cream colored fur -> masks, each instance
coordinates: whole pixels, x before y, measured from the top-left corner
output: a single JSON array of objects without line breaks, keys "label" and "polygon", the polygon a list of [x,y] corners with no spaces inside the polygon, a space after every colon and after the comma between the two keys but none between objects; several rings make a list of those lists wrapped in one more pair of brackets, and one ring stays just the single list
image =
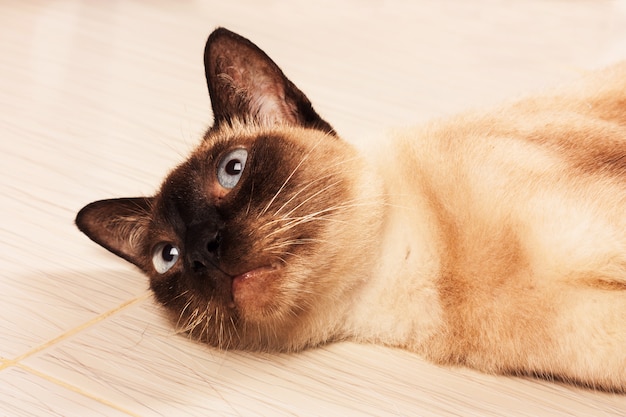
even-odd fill
[{"label": "cream colored fur", "polygon": [[[205,69],[214,112],[214,124],[190,158],[169,174],[154,197],[105,200],[88,204],[77,216],[77,225],[93,240],[142,269],[148,275],[156,299],[166,307],[182,332],[219,348],[273,351],[295,351],[346,338],[408,349],[435,363],[467,366],[489,373],[535,375],[626,393],[626,63],[588,76],[577,86],[480,113],[468,113],[449,120],[397,132],[390,138],[359,152],[338,137],[330,125],[316,114],[307,98],[257,46],[224,28],[212,32],[205,49]],[[234,160],[233,149],[248,155],[246,161]],[[233,160],[242,167],[237,173],[225,169]],[[220,180],[220,175],[236,179],[230,186]]]},{"label": "cream colored fur", "polygon": [[437,363],[466,365],[488,372],[542,375],[609,389],[626,390],[626,64],[590,76],[578,87],[549,96],[530,99],[484,114],[465,114],[454,119],[396,133],[392,143],[385,145],[387,151],[372,162],[385,183],[386,213],[378,254],[380,259],[370,281],[361,288],[346,323],[346,331],[357,338],[410,349]]}]

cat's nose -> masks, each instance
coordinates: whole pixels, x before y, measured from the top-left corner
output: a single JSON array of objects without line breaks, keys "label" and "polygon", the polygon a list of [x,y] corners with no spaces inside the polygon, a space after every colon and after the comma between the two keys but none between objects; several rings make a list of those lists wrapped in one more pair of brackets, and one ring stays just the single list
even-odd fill
[{"label": "cat's nose", "polygon": [[219,230],[204,226],[188,234],[187,239],[187,250],[188,264],[192,271],[196,273],[202,273],[209,269],[213,269],[217,268],[220,256],[221,234]]},{"label": "cat's nose", "polygon": [[221,233],[217,230],[207,241],[206,246],[205,244],[206,249],[209,253],[213,254],[217,257],[219,254],[220,245],[221,241]]},{"label": "cat's nose", "polygon": [[216,233],[204,242],[200,242],[200,247],[195,251],[192,266],[194,272],[201,272],[213,266],[216,267],[217,262],[219,259],[219,253],[221,237],[219,232],[214,232]]}]

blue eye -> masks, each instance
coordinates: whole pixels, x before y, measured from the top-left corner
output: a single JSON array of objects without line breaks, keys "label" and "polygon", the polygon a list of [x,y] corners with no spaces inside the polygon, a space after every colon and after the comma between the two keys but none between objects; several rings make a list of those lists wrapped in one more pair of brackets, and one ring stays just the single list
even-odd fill
[{"label": "blue eye", "polygon": [[227,189],[231,189],[235,187],[239,181],[242,175],[244,169],[248,154],[247,150],[243,149],[235,149],[224,156],[218,165],[217,174],[217,180],[221,186]]},{"label": "blue eye", "polygon": [[161,243],[154,248],[152,259],[153,265],[156,271],[160,274],[164,274],[173,267],[176,263],[180,255],[180,251],[177,247],[170,243]]}]

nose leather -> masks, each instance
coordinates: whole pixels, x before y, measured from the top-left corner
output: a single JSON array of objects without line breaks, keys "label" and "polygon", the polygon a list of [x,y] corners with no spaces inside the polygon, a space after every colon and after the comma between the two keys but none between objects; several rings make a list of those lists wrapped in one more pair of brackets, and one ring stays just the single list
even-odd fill
[{"label": "nose leather", "polygon": [[191,271],[198,273],[206,273],[206,270],[217,269],[220,260],[221,238],[221,232],[217,225],[211,222],[204,222],[188,228],[186,236],[186,257],[188,266]]}]

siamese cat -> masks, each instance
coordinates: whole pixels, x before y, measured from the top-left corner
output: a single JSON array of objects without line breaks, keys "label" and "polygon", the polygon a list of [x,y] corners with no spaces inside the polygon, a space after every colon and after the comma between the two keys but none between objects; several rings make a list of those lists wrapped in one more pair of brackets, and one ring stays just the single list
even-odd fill
[{"label": "siamese cat", "polygon": [[167,176],[156,196],[97,201],[81,209],[75,224],[92,240],[140,268],[149,277],[151,290],[182,331],[217,348],[291,352],[338,340],[352,340],[408,349],[437,364],[461,365],[489,373],[539,376],[611,391],[626,392],[626,64],[591,76],[570,90],[518,102],[486,114],[467,113],[450,120],[397,132],[374,149],[359,150],[341,139],[332,127],[316,113],[308,99],[264,52],[248,40],[221,27],[211,34],[205,46],[204,61],[214,120],[195,152]]}]

